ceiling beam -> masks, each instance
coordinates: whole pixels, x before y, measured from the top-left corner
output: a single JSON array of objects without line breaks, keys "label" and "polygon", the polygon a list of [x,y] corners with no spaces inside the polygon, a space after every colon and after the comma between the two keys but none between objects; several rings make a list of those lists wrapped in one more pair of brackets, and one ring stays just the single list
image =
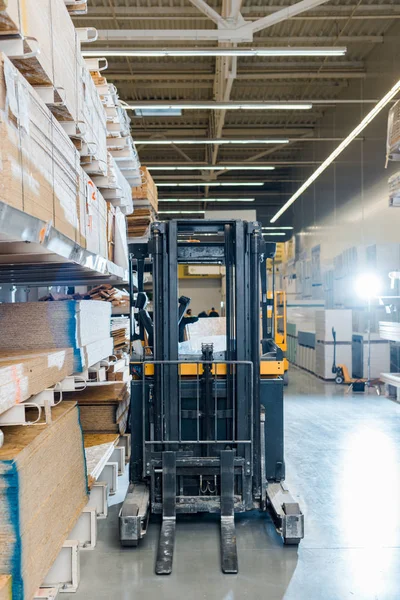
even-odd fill
[{"label": "ceiling beam", "polygon": [[[184,136],[189,134],[195,136],[207,135],[207,126],[201,129],[194,127],[190,124],[186,129],[181,127],[173,128],[163,127],[159,125],[155,125],[153,130],[151,123],[150,124],[146,118],[146,127],[152,129],[153,135],[159,135],[179,137],[180,135]],[[267,126],[262,129],[263,135],[297,135],[310,134],[314,130],[311,128],[302,128],[297,126],[291,127],[281,127],[281,126],[274,128]],[[260,135],[260,128],[238,127],[238,129],[227,127],[224,130],[225,136],[232,135]],[[144,131],[138,127],[133,127],[132,130],[134,138],[139,131]]]},{"label": "ceiling beam", "polygon": [[[342,13],[334,15],[333,14],[327,15],[303,15],[292,17],[289,21],[322,21],[335,21],[346,20],[350,17],[354,20],[395,20],[400,19],[400,12],[398,13],[382,13],[378,14],[374,13],[359,15],[346,15]],[[173,22],[179,20],[179,22],[185,22],[183,21],[193,22],[193,16],[154,16],[154,12],[151,16],[147,15],[141,17],[142,19],[150,22],[163,20]],[[91,10],[89,15],[82,15],[72,17],[82,25],[81,21],[87,21],[91,26],[94,20],[98,22],[109,21],[111,16],[98,15],[100,14],[94,15]],[[137,18],[136,16],[119,16],[117,21],[131,21]],[[207,17],[200,16],[195,19],[207,21]],[[257,20],[257,17],[248,17],[248,21]]]},{"label": "ceiling beam", "polygon": [[[199,14],[197,9],[189,6],[181,7],[169,7],[165,6],[139,7],[132,6],[128,7],[119,6],[114,8],[115,16],[120,19],[152,18],[157,19],[168,17],[178,19],[187,18],[193,20],[193,17],[203,19]],[[397,4],[361,4],[356,2],[352,4],[340,5],[324,5],[310,9],[311,14],[321,14],[321,18],[330,15],[334,16],[339,15],[350,16],[355,11],[358,13],[372,13],[373,15],[385,13],[387,17],[395,15],[400,15],[400,6]],[[283,9],[283,5],[273,5],[245,6],[241,8],[242,15],[249,19],[257,19]],[[73,20],[92,19],[102,17],[110,19],[110,11],[109,7],[103,6],[91,6],[89,14],[85,15],[74,15]],[[306,13],[303,18],[308,19],[310,14]]]},{"label": "ceiling beam", "polygon": [[[158,30],[144,29],[98,29],[98,42],[127,42],[134,43],[138,42],[163,41],[189,41],[196,44],[200,41],[222,41],[234,43],[252,42],[251,33],[245,33],[249,31],[243,27],[235,29],[194,30],[190,29],[162,29]],[[336,40],[336,36],[294,36],[290,38],[290,44],[301,44],[308,45],[323,42],[327,44],[331,43]],[[383,36],[379,35],[349,35],[341,37],[341,43],[383,43]],[[268,43],[277,45],[288,42],[288,37],[283,35],[270,37],[263,36],[256,39],[257,44],[268,41]],[[92,45],[91,48],[94,49],[97,47]]]},{"label": "ceiling beam", "polygon": [[203,0],[189,0],[196,8],[204,14],[211,20],[220,27],[226,28],[226,22],[219,13],[218,13]]},{"label": "ceiling beam", "polygon": [[249,24],[242,25],[241,29],[245,28],[253,34],[286,20],[293,16],[303,13],[323,4],[324,4],[329,0],[301,0],[300,2],[283,8],[271,14],[261,18]]}]

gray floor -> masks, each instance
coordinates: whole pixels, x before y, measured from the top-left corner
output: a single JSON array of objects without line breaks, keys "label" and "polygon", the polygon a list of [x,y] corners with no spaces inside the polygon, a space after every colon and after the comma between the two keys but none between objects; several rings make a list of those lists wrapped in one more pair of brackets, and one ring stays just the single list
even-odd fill
[{"label": "gray floor", "polygon": [[62,600],[148,599],[231,600],[265,598],[269,600],[349,600],[400,600],[400,405],[377,395],[345,395],[345,387],[326,384],[301,371],[292,369],[290,385],[286,394],[286,445],[287,483],[301,504],[306,518],[306,536],[299,548],[284,548],[269,520],[257,515],[237,519],[237,539],[239,558],[239,575],[222,575],[220,568],[218,521],[208,518],[185,518],[178,522],[173,574],[167,578],[154,575],[154,563],[159,527],[157,521],[151,524],[147,538],[138,549],[121,549],[118,542],[117,505],[113,506],[109,518],[100,522],[98,545],[95,550],[82,553],[80,590],[74,595],[62,594]]}]

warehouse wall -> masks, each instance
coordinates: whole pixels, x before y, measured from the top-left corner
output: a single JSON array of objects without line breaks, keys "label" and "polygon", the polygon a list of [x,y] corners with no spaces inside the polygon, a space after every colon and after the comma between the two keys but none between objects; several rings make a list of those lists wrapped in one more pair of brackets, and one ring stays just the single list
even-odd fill
[{"label": "warehouse wall", "polygon": [[[343,153],[293,206],[293,222],[297,233],[296,242],[298,255],[304,250],[308,250],[321,243],[321,262],[331,262],[334,256],[351,246],[376,243],[399,242],[400,209],[389,208],[387,180],[392,173],[400,169],[400,165],[391,163],[385,170],[386,135],[388,107],[363,131],[364,141],[354,141]],[[400,24],[396,24],[385,37],[384,43],[375,46],[366,61],[367,75],[365,80],[354,80],[341,98],[357,98],[380,99],[400,77],[399,62],[399,46]],[[374,105],[368,104],[350,105],[339,105],[326,112],[317,134],[322,137],[345,137]],[[324,160],[338,143],[321,143],[307,144],[301,160]],[[302,169],[304,181],[314,169]],[[297,184],[293,184],[293,191],[297,190]]]},{"label": "warehouse wall", "polygon": [[179,279],[179,295],[184,295],[191,298],[191,302],[190,307],[195,315],[199,314],[202,311],[209,311],[214,306],[218,312],[220,312],[221,292],[221,278],[203,278],[199,279]]}]

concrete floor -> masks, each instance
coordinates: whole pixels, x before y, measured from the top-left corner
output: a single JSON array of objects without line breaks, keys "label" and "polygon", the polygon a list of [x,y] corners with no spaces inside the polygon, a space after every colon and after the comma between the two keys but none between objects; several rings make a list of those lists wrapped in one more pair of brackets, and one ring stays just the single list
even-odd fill
[{"label": "concrete floor", "polygon": [[298,549],[283,546],[269,519],[257,514],[237,518],[237,538],[239,561],[239,575],[223,575],[220,570],[219,521],[209,517],[191,517],[178,520],[173,572],[172,576],[162,577],[153,574],[159,528],[157,520],[151,523],[147,537],[138,549],[120,549],[118,538],[118,505],[114,505],[107,520],[99,522],[99,542],[95,550],[82,552],[80,588],[75,595],[63,594],[61,600],[155,600],[161,598],[165,600],[240,600],[244,599],[291,600],[398,600],[400,596],[400,405],[373,394],[345,395],[346,388],[324,383],[309,374],[292,369],[285,403],[287,484],[298,499],[305,514],[306,536]]}]

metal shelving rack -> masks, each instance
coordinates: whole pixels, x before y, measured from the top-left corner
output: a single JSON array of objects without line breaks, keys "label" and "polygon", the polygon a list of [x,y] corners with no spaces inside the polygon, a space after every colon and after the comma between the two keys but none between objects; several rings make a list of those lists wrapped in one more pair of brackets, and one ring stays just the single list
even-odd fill
[{"label": "metal shelving rack", "polygon": [[111,283],[115,285],[127,285],[129,281],[128,271],[99,255],[88,251],[55,229],[52,225],[1,202],[0,203],[0,284],[12,284],[18,286],[26,285],[35,286],[71,285],[96,285],[102,283]]}]

